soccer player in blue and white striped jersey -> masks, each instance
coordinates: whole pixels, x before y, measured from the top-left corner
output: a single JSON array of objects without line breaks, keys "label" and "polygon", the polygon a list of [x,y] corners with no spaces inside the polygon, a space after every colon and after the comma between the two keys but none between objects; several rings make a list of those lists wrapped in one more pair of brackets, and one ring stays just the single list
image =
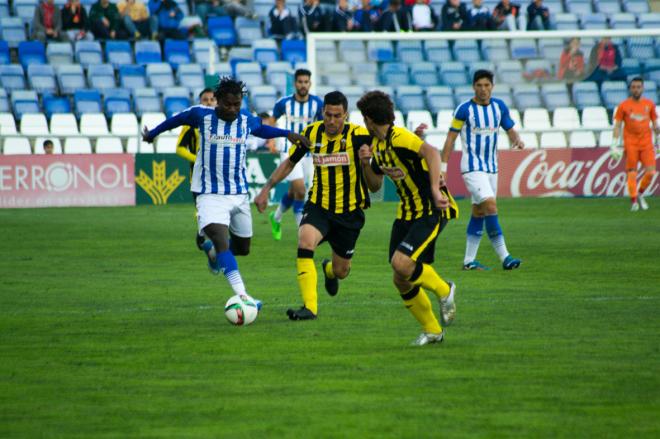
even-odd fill
[{"label": "soccer player in blue and white striped jersey", "polygon": [[152,130],[145,127],[143,134],[143,141],[150,142],[163,132],[185,124],[200,130],[200,144],[196,156],[191,182],[191,190],[196,196],[198,228],[210,239],[203,244],[208,257],[209,267],[214,275],[222,272],[229,282],[235,294],[248,296],[234,255],[248,255],[252,233],[252,223],[246,172],[246,142],[249,135],[264,138],[287,137],[289,141],[309,146],[310,142],[304,137],[291,131],[263,125],[261,119],[241,109],[242,98],[246,92],[244,83],[225,76],[221,79],[214,91],[217,104],[216,108],[199,105],[191,107],[168,119]]},{"label": "soccer player in blue and white striped jersey", "polygon": [[515,129],[506,104],[502,100],[491,97],[493,88],[493,73],[486,70],[479,70],[474,73],[473,82],[475,96],[459,105],[456,109],[442,153],[443,165],[442,171],[446,173],[446,165],[456,139],[460,133],[462,144],[461,172],[472,201],[472,215],[467,228],[467,241],[463,269],[468,270],[484,270],[488,268],[481,264],[476,258],[483,230],[484,224],[492,245],[501,261],[504,269],[509,270],[520,267],[521,261],[511,256],[508,252],[499,222],[496,203],[498,166],[497,157],[498,134],[500,127],[504,129],[514,149],[523,149],[524,145]]},{"label": "soccer player in blue and white striped jersey", "polygon": [[[311,83],[311,71],[304,69],[297,69],[294,74],[294,80],[295,94],[283,97],[277,101],[273,109],[273,116],[276,121],[283,116],[286,128],[297,133],[302,133],[304,128],[312,123],[323,119],[323,100],[317,96],[309,94]],[[287,193],[282,197],[276,211],[269,215],[273,237],[276,241],[281,239],[281,220],[284,213],[292,206],[296,222],[300,226],[305,201],[306,187],[311,185],[311,181],[314,171],[311,157],[308,153],[304,158],[299,161],[286,179],[289,184]],[[285,140],[281,150],[281,162],[285,161],[289,156],[290,143]]]}]

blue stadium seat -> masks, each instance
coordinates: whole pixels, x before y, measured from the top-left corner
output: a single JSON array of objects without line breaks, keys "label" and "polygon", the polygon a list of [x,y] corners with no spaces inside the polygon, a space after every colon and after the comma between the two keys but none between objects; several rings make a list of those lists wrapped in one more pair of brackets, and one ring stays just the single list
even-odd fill
[{"label": "blue stadium seat", "polygon": [[9,64],[11,61],[8,42],[3,40],[0,40],[0,64]]},{"label": "blue stadium seat", "polygon": [[424,48],[427,60],[436,64],[451,61],[453,60],[449,46],[448,42],[445,40],[431,40],[424,42]]},{"label": "blue stadium seat", "polygon": [[57,75],[59,85],[61,93],[66,94],[73,94],[77,90],[86,88],[86,83],[83,71],[82,66],[78,64],[70,64],[66,65],[62,65],[58,66]]},{"label": "blue stadium seat", "polygon": [[22,20],[22,22],[26,25],[31,23],[33,19],[36,6],[38,5],[38,2],[31,0],[13,0],[13,7],[14,15]]},{"label": "blue stadium seat", "polygon": [[[544,6],[548,7],[549,10],[551,14],[551,18],[554,15],[565,12],[563,5],[561,0],[547,0],[545,1],[544,2]],[[525,3],[520,4],[523,6],[523,10],[525,10]]]},{"label": "blue stadium seat", "polygon": [[630,13],[637,14],[645,14],[650,12],[650,8],[648,0],[624,0],[623,3],[625,11]]},{"label": "blue stadium seat", "polygon": [[77,90],[74,94],[74,100],[75,112],[78,118],[84,113],[98,113],[102,112],[101,95],[98,90],[91,89],[89,90]]},{"label": "blue stadium seat", "polygon": [[20,18],[4,16],[0,18],[0,28],[1,32],[0,39],[7,41],[10,48],[14,48],[18,47],[19,43],[27,40],[25,29],[23,22]]},{"label": "blue stadium seat", "polygon": [[354,63],[366,63],[367,59],[367,56],[364,43],[362,41],[350,40],[341,40],[339,43],[339,51],[340,59],[345,62]]},{"label": "blue stadium seat", "polygon": [[454,88],[454,108],[453,109],[459,105],[463,102],[471,99],[474,95],[474,91],[471,85],[463,85]]},{"label": "blue stadium seat", "polygon": [[71,104],[68,98],[64,97],[50,96],[44,96],[43,101],[44,112],[49,119],[53,114],[60,113],[71,113]]},{"label": "blue stadium seat", "polygon": [[6,17],[10,16],[10,14],[8,0],[0,0],[0,16],[2,17]]},{"label": "blue stadium seat", "polygon": [[163,112],[162,102],[160,98],[154,89],[143,89],[136,89],[135,92],[139,92],[143,93],[151,90],[154,94],[137,94],[134,96],[135,110],[137,115],[141,117],[145,113],[156,113]]},{"label": "blue stadium seat", "polygon": [[119,83],[121,87],[130,89],[143,88],[147,86],[146,74],[146,70],[144,66],[136,65],[124,65],[119,67]]},{"label": "blue stadium seat", "polygon": [[53,94],[57,93],[57,83],[54,69],[51,65],[31,64],[27,68],[27,76],[29,80],[30,87],[38,93],[44,93]]},{"label": "blue stadium seat", "polygon": [[238,44],[243,46],[250,45],[255,41],[264,38],[260,20],[254,20],[244,17],[236,17],[235,28],[237,30]]},{"label": "blue stadium seat", "polygon": [[411,65],[411,76],[414,84],[425,87],[433,86],[438,84],[438,77],[436,67],[434,63],[430,62],[418,62]]},{"label": "blue stadium seat", "polygon": [[639,60],[643,60],[653,58],[655,55],[654,46],[654,42],[652,37],[631,37],[626,39],[625,43],[627,50],[628,56],[635,59]]},{"label": "blue stadium seat", "polygon": [[612,28],[617,29],[633,29],[637,28],[635,15],[631,13],[618,13],[610,15],[610,21]]},{"label": "blue stadium seat", "polygon": [[596,106],[601,106],[602,104],[597,84],[594,82],[578,82],[573,85],[573,99],[577,108],[582,111],[585,107]]},{"label": "blue stadium seat", "polygon": [[646,80],[644,83],[644,91],[643,96],[647,97],[649,99],[655,101],[653,102],[657,102],[658,87],[658,83],[656,81],[650,80]]},{"label": "blue stadium seat", "polygon": [[263,85],[263,77],[260,65],[254,62],[245,62],[236,64],[236,77],[242,81],[245,82],[248,87],[251,87]]},{"label": "blue stadium seat", "polygon": [[611,110],[628,97],[628,92],[626,83],[623,81],[604,81],[601,86],[601,96],[605,107],[609,110]]},{"label": "blue stadium seat", "polygon": [[324,65],[323,69],[322,82],[331,87],[338,89],[351,85],[350,67],[347,63],[341,62],[336,62],[334,63],[329,63]]},{"label": "blue stadium seat", "polygon": [[27,69],[28,65],[33,64],[46,64],[47,62],[44,44],[39,41],[25,41],[18,44],[18,55],[19,61],[23,67]]},{"label": "blue stadium seat", "polygon": [[92,64],[99,64],[103,63],[103,56],[100,44],[98,41],[77,41],[75,47],[75,52],[76,60],[86,68]]},{"label": "blue stadium seat", "polygon": [[52,65],[69,64],[73,63],[73,49],[70,43],[66,42],[49,42],[46,48],[46,52],[48,63]]},{"label": "blue stadium seat", "polygon": [[422,42],[420,41],[408,41],[405,40],[397,42],[396,46],[397,58],[398,61],[411,65],[424,59],[423,57]]},{"label": "blue stadium seat", "polygon": [[495,63],[488,61],[478,61],[473,63],[468,64],[468,77],[471,81],[475,72],[478,70],[488,70],[495,73]]},{"label": "blue stadium seat", "polygon": [[541,92],[545,106],[550,111],[554,111],[555,108],[562,107],[568,107],[571,105],[571,101],[566,85],[559,83],[554,84],[546,84],[541,86]]},{"label": "blue stadium seat", "polygon": [[496,68],[499,78],[500,82],[514,85],[515,84],[520,84],[525,82],[522,75],[523,71],[521,62],[517,60],[505,60],[497,63]]},{"label": "blue stadium seat", "polygon": [[542,103],[539,91],[538,86],[529,84],[520,84],[514,88],[513,92],[515,105],[519,111],[523,111],[529,108],[533,108],[542,107]]},{"label": "blue stadium seat", "polygon": [[232,71],[235,76],[236,73],[236,65],[240,63],[247,62],[252,62],[252,51],[250,48],[238,47],[234,47],[229,50],[228,56],[228,60],[232,68]]},{"label": "blue stadium seat", "polygon": [[445,85],[454,86],[459,86],[467,84],[471,82],[466,76],[465,65],[461,62],[445,62],[439,65],[440,71],[440,76],[442,81]]},{"label": "blue stadium seat", "polygon": [[214,40],[217,45],[222,46],[234,46],[237,42],[237,37],[233,22],[229,16],[221,16],[219,17],[212,17],[208,19],[207,24],[209,36]]},{"label": "blue stadium seat", "polygon": [[652,80],[656,82],[660,82],[660,58],[652,58],[654,59],[649,59],[645,61],[644,66],[645,74],[644,76],[646,80]]},{"label": "blue stadium seat", "polygon": [[589,1],[571,0],[566,2],[566,6],[567,12],[576,14],[580,15],[589,14],[593,12],[591,2]]},{"label": "blue stadium seat", "polygon": [[10,107],[8,95],[7,91],[3,88],[0,88],[0,113],[3,113],[10,112]]},{"label": "blue stadium seat", "polygon": [[283,40],[281,43],[281,50],[282,60],[287,61],[293,64],[306,61],[306,42],[303,40]]},{"label": "blue stadium seat", "polygon": [[113,66],[110,64],[97,64],[88,66],[87,79],[90,87],[96,89],[103,90],[116,87],[115,75]]},{"label": "blue stadium seat", "polygon": [[190,107],[190,100],[187,89],[174,87],[165,91],[163,97],[163,104],[166,115],[169,117]]},{"label": "blue stadium seat", "polygon": [[17,90],[21,90],[26,88],[25,76],[23,67],[19,64],[9,64],[7,65],[0,65],[0,82],[1,86],[9,91]]},{"label": "blue stadium seat", "polygon": [[130,65],[134,63],[133,54],[129,41],[123,41],[107,40],[106,43],[105,51],[107,62],[111,64],[116,68],[122,65]]},{"label": "blue stadium seat", "polygon": [[582,28],[587,30],[602,29],[608,29],[607,16],[603,13],[590,13],[588,14],[584,14],[581,19]]},{"label": "blue stadium seat", "polygon": [[146,69],[146,74],[149,86],[158,90],[162,90],[175,85],[175,83],[172,68],[168,63],[153,63],[151,64],[147,64]]},{"label": "blue stadium seat", "polygon": [[[545,59],[552,60],[559,60],[563,50],[564,44],[562,40],[554,39],[540,39],[538,43],[540,56]],[[588,52],[585,55],[586,58],[589,54]]]},{"label": "blue stadium seat", "polygon": [[511,88],[508,84],[498,84],[495,88],[493,92],[493,96],[502,100],[509,108],[515,108],[514,102],[512,97]]},{"label": "blue stadium seat", "polygon": [[316,42],[316,58],[320,60],[324,60],[324,63],[333,63],[338,61],[337,48],[334,42],[332,41],[321,40]]},{"label": "blue stadium seat", "polygon": [[141,64],[141,65],[153,63],[162,63],[162,57],[160,45],[157,41],[137,41],[135,44],[135,60],[136,64]]},{"label": "blue stadium seat", "polygon": [[213,60],[218,61],[219,59],[218,49],[214,41],[210,39],[194,39],[193,41],[192,48],[193,56],[196,63],[203,65],[208,65],[211,60],[211,52],[213,52]]},{"label": "blue stadium seat", "polygon": [[164,46],[164,53],[165,61],[169,63],[175,69],[181,64],[187,64],[191,62],[190,49],[187,41],[183,40],[178,40],[166,39]]},{"label": "blue stadium seat", "polygon": [[621,67],[627,76],[638,76],[642,75],[642,66],[639,59],[635,58],[624,58],[621,63]]},{"label": "blue stadium seat", "polygon": [[347,86],[342,88],[342,92],[344,93],[347,98],[349,106],[349,112],[357,109],[357,101],[361,98],[365,91],[365,89],[361,86]]},{"label": "blue stadium seat", "polygon": [[457,40],[454,44],[453,50],[454,54],[454,59],[457,61],[463,62],[467,64],[475,62],[481,61],[480,51],[476,40]]},{"label": "blue stadium seat", "polygon": [[194,90],[204,88],[205,82],[203,70],[199,64],[179,64],[176,75],[178,83],[183,86],[187,87],[191,90]]},{"label": "blue stadium seat", "polygon": [[660,13],[654,12],[656,13],[649,13],[641,14],[638,18],[638,23],[641,28],[660,28]]},{"label": "blue stadium seat", "polygon": [[14,115],[17,120],[21,120],[23,113],[40,113],[41,111],[36,91],[30,90],[16,90],[11,93],[11,101]]},{"label": "blue stadium seat", "polygon": [[414,110],[425,110],[426,108],[422,87],[411,85],[401,85],[396,88],[396,98],[397,108],[404,113]]},{"label": "blue stadium seat", "polygon": [[509,50],[507,44],[505,40],[484,40],[482,43],[482,51],[483,59],[493,62],[509,58]]},{"label": "blue stadium seat", "polygon": [[264,67],[273,62],[279,61],[280,57],[276,42],[271,39],[259,39],[252,42],[252,57],[255,61],[260,63],[262,67]]},{"label": "blue stadium seat", "polygon": [[132,112],[130,93],[128,89],[116,88],[118,89],[108,89],[104,91],[104,112],[109,119],[115,113],[127,113]]},{"label": "blue stadium seat", "polygon": [[367,44],[367,52],[369,60],[373,61],[382,62],[386,62],[393,61],[395,57],[392,45],[389,41],[369,41]]},{"label": "blue stadium seat", "polygon": [[527,79],[531,81],[536,80],[544,81],[554,77],[553,73],[553,69],[552,65],[550,61],[546,59],[533,59],[526,62],[524,70],[524,75]]},{"label": "blue stadium seat", "polygon": [[272,110],[277,99],[277,91],[274,86],[270,85],[264,85],[262,86],[255,86],[250,89],[250,95],[252,102],[253,109],[257,112],[267,112]]},{"label": "blue stadium seat", "polygon": [[531,39],[515,39],[510,41],[511,47],[511,59],[527,59],[534,58],[538,57],[538,53],[535,40]]},{"label": "blue stadium seat", "polygon": [[578,16],[573,13],[560,13],[553,16],[555,24],[556,30],[575,30],[579,29],[578,20]]},{"label": "blue stadium seat", "polygon": [[594,2],[597,11],[601,13],[607,14],[611,14],[621,12],[621,6],[618,0],[597,0]]},{"label": "blue stadium seat", "polygon": [[408,85],[410,81],[407,64],[400,62],[387,62],[382,64],[381,69],[381,80],[384,85],[388,85],[394,87],[404,85]]},{"label": "blue stadium seat", "polygon": [[269,63],[266,67],[266,74],[267,82],[276,87],[278,92],[283,95],[286,93],[286,87],[288,80],[288,78],[292,76],[292,71],[291,64],[285,61]]}]

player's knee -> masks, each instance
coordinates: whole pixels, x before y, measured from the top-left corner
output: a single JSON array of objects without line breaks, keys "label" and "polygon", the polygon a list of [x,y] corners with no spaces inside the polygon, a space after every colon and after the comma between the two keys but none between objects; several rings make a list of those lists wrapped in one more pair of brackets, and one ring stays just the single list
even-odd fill
[{"label": "player's knee", "polygon": [[340,279],[344,279],[349,276],[350,270],[350,263],[346,264],[337,264],[333,263],[333,272],[336,278]]},{"label": "player's knee", "polygon": [[413,260],[408,256],[398,251],[394,253],[391,261],[391,265],[395,273],[404,278],[408,278],[414,270],[415,264]]}]

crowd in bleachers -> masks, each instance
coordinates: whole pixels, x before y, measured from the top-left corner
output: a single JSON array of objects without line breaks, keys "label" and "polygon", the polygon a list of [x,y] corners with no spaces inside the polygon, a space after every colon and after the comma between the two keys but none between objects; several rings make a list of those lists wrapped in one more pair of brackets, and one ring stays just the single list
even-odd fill
[{"label": "crowd in bleachers", "polygon": [[[100,136],[103,144],[129,151],[150,151],[152,147],[129,137],[136,136],[146,117],[148,126],[193,104],[195,95],[204,87],[206,74],[233,75],[246,82],[250,93],[244,105],[257,112],[271,111],[277,98],[285,94],[288,75],[307,58],[305,39],[288,39],[285,31],[279,43],[269,36],[271,12],[287,5],[284,0],[257,0],[248,7],[239,0],[183,2],[175,4],[187,20],[191,13],[204,13],[209,38],[182,38],[188,33],[166,34],[152,19],[151,0],[146,7],[140,0],[125,0],[117,6],[106,1],[70,0],[64,6],[51,0],[37,5],[33,0],[16,0],[10,5],[0,2],[0,136],[27,134],[29,139],[10,141],[40,151],[38,136],[56,135],[54,150],[74,151],[99,148],[95,138]],[[496,95],[522,115],[521,121],[531,144],[579,145],[587,139],[594,144],[606,145],[612,110],[627,95],[626,80],[635,74],[645,77],[645,95],[657,102],[660,79],[660,48],[656,39],[644,36],[614,39],[503,39],[442,41],[318,41],[317,95],[338,88],[348,95],[351,111],[362,92],[377,87],[392,95],[400,112],[398,121],[409,126],[422,119],[432,128],[447,129],[446,116],[457,104],[473,95],[469,79],[476,69],[485,68],[496,72]],[[341,20],[327,19],[340,10],[353,21],[344,20],[342,30],[360,30],[360,13],[374,27],[388,16],[387,22],[402,26],[396,8],[405,8],[411,18],[424,16],[416,6],[429,7],[433,12],[421,21],[432,27],[447,25],[443,9],[457,0],[441,4],[406,0],[402,6],[390,0],[383,11],[375,1],[340,0],[337,5],[311,0],[301,3],[289,0],[299,14],[288,11],[296,35],[326,29]],[[592,26],[597,17],[605,16],[602,27],[660,26],[660,14],[648,13],[648,3],[635,0],[602,0],[582,10],[582,0],[545,0],[551,27],[567,29]],[[123,35],[137,41],[108,38],[100,42],[94,28],[81,24],[81,29],[64,29],[56,34],[45,32],[47,41],[29,41],[26,26],[36,19],[43,4],[54,4],[79,14],[78,23],[91,21],[93,7],[105,4],[121,9],[138,6],[135,15],[124,13],[123,20],[134,20],[137,32],[124,29]],[[521,22],[490,11],[505,8],[520,11],[520,6],[505,0],[496,5],[486,0],[489,17],[497,17],[495,27],[520,28]],[[164,136],[156,148],[173,149],[172,137]],[[90,118],[102,128],[90,133]],[[53,26],[55,9],[44,24]],[[600,125],[593,123],[593,113],[601,117]],[[565,132],[541,132],[554,127]],[[201,23],[199,16],[188,23]],[[529,116],[541,111],[540,119]],[[60,130],[63,119],[67,128]],[[63,9],[59,20],[65,21]]]}]

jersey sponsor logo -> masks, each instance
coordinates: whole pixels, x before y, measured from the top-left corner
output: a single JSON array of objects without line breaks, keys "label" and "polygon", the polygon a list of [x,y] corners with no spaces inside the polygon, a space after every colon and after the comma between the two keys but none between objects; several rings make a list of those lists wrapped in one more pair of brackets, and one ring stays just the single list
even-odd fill
[{"label": "jersey sponsor logo", "polygon": [[499,129],[499,127],[478,127],[470,126],[472,127],[470,129],[472,133],[480,135],[488,135],[496,133]]},{"label": "jersey sponsor logo", "polygon": [[382,171],[389,177],[393,180],[400,180],[405,178],[406,174],[404,170],[398,167],[383,167],[381,166]]},{"label": "jersey sponsor logo", "polygon": [[210,143],[214,143],[219,145],[232,146],[236,144],[241,144],[245,143],[245,138],[241,137],[234,137],[230,135],[207,135],[207,141]]},{"label": "jersey sponsor logo", "polygon": [[322,154],[312,154],[312,158],[314,166],[346,166],[350,165],[350,160],[349,156],[347,152],[338,152],[340,153]]},{"label": "jersey sponsor logo", "polygon": [[630,119],[632,120],[641,122],[647,120],[647,115],[645,114],[631,113],[630,115]]},{"label": "jersey sponsor logo", "polygon": [[287,122],[290,123],[300,123],[307,124],[314,121],[314,117],[312,116],[302,116],[290,114],[286,114]]}]

